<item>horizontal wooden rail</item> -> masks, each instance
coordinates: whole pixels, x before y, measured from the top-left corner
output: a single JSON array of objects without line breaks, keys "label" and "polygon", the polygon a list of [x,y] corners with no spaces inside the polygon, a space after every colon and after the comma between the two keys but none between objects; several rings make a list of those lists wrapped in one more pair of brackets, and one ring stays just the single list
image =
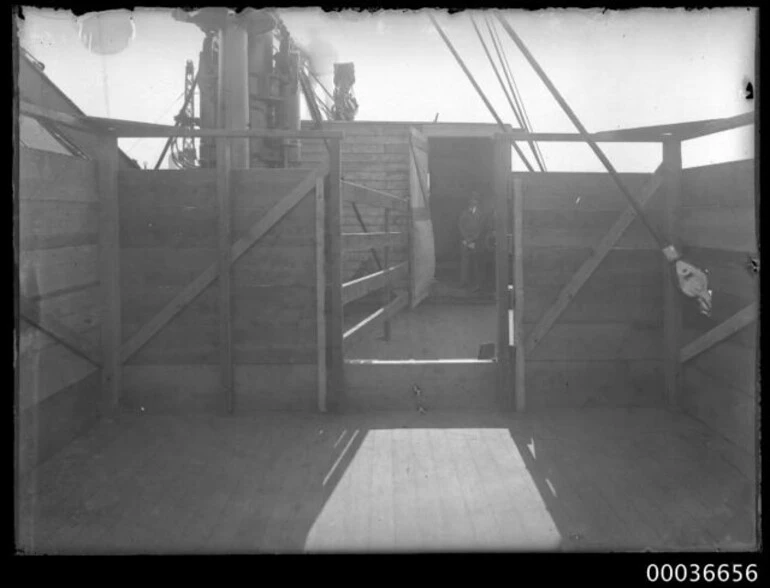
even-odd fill
[{"label": "horizontal wooden rail", "polygon": [[190,129],[176,126],[108,118],[72,115],[50,110],[22,101],[20,105],[20,112],[33,117],[48,120],[71,127],[112,134],[118,137],[129,138],[205,137],[214,138],[220,137],[243,138],[254,137],[280,139],[343,139],[344,133],[340,131],[325,131],[303,130],[298,131],[261,129]]},{"label": "horizontal wooden rail", "polygon": [[717,119],[709,121],[702,121],[699,123],[692,123],[692,128],[682,133],[681,140],[688,140],[742,127],[754,124],[755,120],[755,115],[753,111],[733,117],[722,119]]},{"label": "horizontal wooden rail", "polygon": [[395,266],[362,277],[348,282],[342,285],[342,300],[344,304],[360,298],[385,286],[388,281],[392,282],[404,277],[408,274],[408,262],[403,262]]},{"label": "horizontal wooden rail", "polygon": [[402,293],[394,300],[384,307],[381,308],[344,333],[343,337],[343,341],[346,345],[359,339],[363,334],[382,326],[383,323],[391,318],[408,304],[408,297]]},{"label": "horizontal wooden rail", "polygon": [[388,193],[372,189],[358,184],[342,181],[342,196],[343,200],[359,204],[364,204],[379,207],[394,209],[404,209],[408,208],[408,201]]},{"label": "horizontal wooden rail", "polygon": [[102,129],[87,117],[49,110],[21,100],[19,107],[20,109],[20,114],[26,115],[34,118],[47,120],[69,127],[81,130],[93,132],[98,132]]},{"label": "horizontal wooden rail", "polygon": [[342,233],[342,242],[343,250],[348,251],[358,251],[367,250],[372,248],[396,246],[402,244],[406,238],[406,234],[399,232],[371,232],[367,233]]},{"label": "horizontal wooden rail", "polygon": [[[594,142],[621,143],[657,143],[662,142],[668,137],[662,133],[653,132],[651,133],[627,133],[622,130],[610,131],[591,134],[589,136]],[[537,132],[529,133],[525,131],[515,131],[508,133],[500,133],[511,140],[518,141],[559,142],[585,142],[584,137],[576,133],[559,133]]]},{"label": "horizontal wooden rail", "polygon": [[[589,134],[590,139],[595,142],[648,143],[662,142],[672,139],[687,140],[753,124],[755,119],[754,112],[749,112],[731,118],[705,120],[654,126],[621,129],[609,131],[602,131]],[[502,134],[512,140],[519,141],[560,142],[585,142],[584,138],[579,133],[556,133],[540,132],[530,133],[524,130],[513,130]]]}]

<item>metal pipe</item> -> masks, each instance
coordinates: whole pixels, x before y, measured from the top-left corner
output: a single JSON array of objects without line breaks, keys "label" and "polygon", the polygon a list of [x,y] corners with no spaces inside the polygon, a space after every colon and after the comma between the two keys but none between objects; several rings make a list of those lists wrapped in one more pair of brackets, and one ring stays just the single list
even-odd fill
[{"label": "metal pipe", "polygon": [[[229,130],[249,129],[248,62],[248,35],[245,25],[231,19],[222,33],[222,42],[220,46],[220,76],[219,127]],[[249,140],[245,138],[231,138],[231,161],[233,169],[244,169],[249,167]]]}]

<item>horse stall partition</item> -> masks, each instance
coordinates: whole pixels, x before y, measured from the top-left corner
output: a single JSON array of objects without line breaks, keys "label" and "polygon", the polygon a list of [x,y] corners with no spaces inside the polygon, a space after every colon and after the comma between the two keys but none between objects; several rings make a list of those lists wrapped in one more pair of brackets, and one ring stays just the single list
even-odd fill
[{"label": "horse stall partition", "polygon": [[[318,322],[316,303],[319,265],[316,196],[325,173],[321,170],[291,169],[234,169],[228,173],[232,236],[226,240],[223,263],[217,183],[222,184],[221,171],[203,169],[183,171],[126,171],[119,174],[123,348],[123,404],[139,410],[168,411],[218,411],[224,409],[314,409],[318,388]],[[223,298],[221,271],[229,262],[231,279]],[[232,340],[223,328],[230,326]],[[228,376],[228,363],[234,372]]]},{"label": "horse stall partition", "polygon": [[99,415],[101,383],[101,289],[99,266],[100,242],[100,210],[98,164],[92,160],[21,147],[17,152],[19,161],[18,204],[19,290],[19,344],[15,358],[18,377],[17,425],[19,436],[19,472],[24,473],[49,457],[96,421]]},{"label": "horse stall partition", "polygon": [[710,288],[714,290],[712,317],[701,316],[693,304],[682,307],[681,391],[678,404],[684,410],[733,443],[736,448],[732,461],[739,464],[744,473],[753,477],[756,466],[757,421],[756,417],[758,369],[758,335],[759,267],[756,212],[758,193],[754,160],[746,160],[685,169],[682,175],[682,199],[678,213],[685,255],[700,267],[708,270]]},{"label": "horse stall partition", "polygon": [[[655,406],[664,404],[663,301],[663,269],[660,252],[654,240],[623,198],[608,173],[519,173],[512,173],[512,184],[520,185],[523,271],[523,316],[519,317],[526,356],[526,403],[528,408],[607,406]],[[661,173],[651,174],[620,174],[622,180],[642,202],[647,201],[646,210],[654,221],[659,220],[663,199],[657,195]]]}]

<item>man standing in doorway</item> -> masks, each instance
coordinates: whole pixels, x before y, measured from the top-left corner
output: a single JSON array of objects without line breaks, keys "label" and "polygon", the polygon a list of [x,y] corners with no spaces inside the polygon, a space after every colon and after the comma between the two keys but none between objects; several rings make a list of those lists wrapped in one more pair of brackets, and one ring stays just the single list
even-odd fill
[{"label": "man standing in doorway", "polygon": [[479,193],[474,191],[470,197],[468,207],[461,213],[458,224],[462,240],[461,247],[461,254],[464,260],[468,260],[470,280],[474,292],[481,290],[483,278],[482,274],[484,251],[482,239],[484,232],[484,216],[481,209],[481,202]]}]

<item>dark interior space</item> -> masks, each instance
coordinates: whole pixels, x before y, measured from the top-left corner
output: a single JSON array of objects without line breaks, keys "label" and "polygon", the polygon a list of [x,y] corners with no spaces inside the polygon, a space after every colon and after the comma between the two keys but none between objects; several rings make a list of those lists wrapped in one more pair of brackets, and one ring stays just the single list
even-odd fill
[{"label": "dark interior space", "polygon": [[[462,212],[468,205],[469,199],[474,191],[480,195],[482,212],[492,213],[493,205],[492,197],[493,161],[493,143],[489,138],[481,137],[430,138],[430,153],[429,166],[431,186],[431,200],[430,205],[435,243],[437,280],[444,282],[458,280],[460,274],[461,238],[458,221]],[[493,255],[490,251],[488,271],[494,272],[492,261]]]}]

